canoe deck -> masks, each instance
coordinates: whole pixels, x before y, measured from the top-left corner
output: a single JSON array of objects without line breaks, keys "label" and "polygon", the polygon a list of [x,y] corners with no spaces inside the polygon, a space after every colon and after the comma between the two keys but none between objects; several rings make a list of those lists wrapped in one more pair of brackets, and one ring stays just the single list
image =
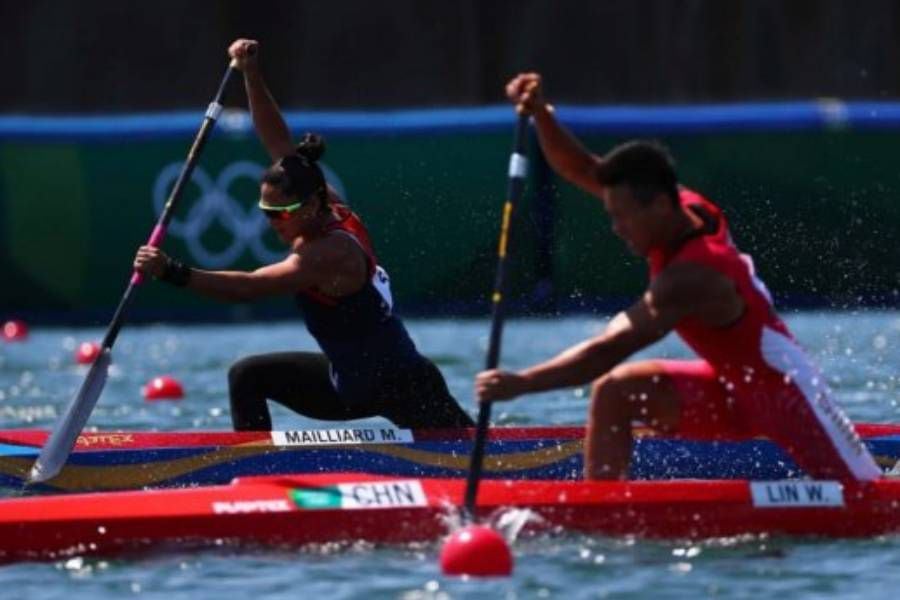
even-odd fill
[{"label": "canoe deck", "polygon": [[[38,490],[75,492],[226,484],[235,477],[328,472],[339,470],[408,477],[465,477],[474,430],[400,430],[389,428],[347,428],[285,432],[96,432],[82,435],[63,472]],[[798,476],[800,472],[786,453],[766,439],[688,439],[655,435],[646,430],[638,430],[631,475],[633,479],[701,478],[708,479],[778,479]],[[582,427],[510,427],[492,429],[486,450],[484,477],[496,479],[580,480],[582,471]],[[39,430],[0,430],[0,486],[19,490],[48,432]],[[857,428],[882,467],[889,470],[900,458],[900,426],[861,424]]]}]

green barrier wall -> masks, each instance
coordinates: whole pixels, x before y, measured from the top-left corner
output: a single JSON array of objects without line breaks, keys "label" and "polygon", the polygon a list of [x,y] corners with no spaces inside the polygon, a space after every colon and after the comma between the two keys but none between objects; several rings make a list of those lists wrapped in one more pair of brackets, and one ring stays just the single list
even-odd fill
[{"label": "green barrier wall", "polygon": [[[7,314],[73,312],[72,317],[110,313],[124,290],[135,250],[147,237],[157,217],[153,192],[161,173],[185,154],[191,138],[163,141],[116,143],[7,143],[0,146],[0,204],[4,285],[0,294],[0,309]],[[398,305],[414,311],[443,310],[470,311],[485,298],[491,286],[508,154],[508,135],[453,135],[382,138],[338,138],[330,141],[325,162],[338,176],[351,205],[367,223],[381,261],[389,271]],[[262,263],[249,246],[226,264],[202,261],[175,229],[189,219],[198,202],[209,201],[222,208],[194,237],[210,255],[226,251],[235,241],[234,222],[264,224],[255,206],[258,197],[257,174],[234,177],[230,183],[214,181],[238,162],[260,170],[267,161],[254,139],[218,139],[209,142],[197,171],[180,204],[163,248],[188,262],[206,267],[252,269]],[[140,290],[133,315],[202,316],[209,310],[218,315],[255,316],[290,311],[289,302],[274,302],[244,309],[231,309],[155,282]],[[526,288],[532,247],[531,236],[516,235],[513,291]],[[272,258],[284,253],[274,235],[265,233],[262,242]],[[198,178],[212,180],[212,186],[197,184]]]},{"label": "green barrier wall", "polygon": [[[814,126],[777,131],[771,124],[758,130],[673,130],[658,136],[671,146],[683,181],[724,206],[739,246],[754,255],[760,274],[783,304],[846,307],[900,304],[900,235],[900,174],[895,159],[900,133],[871,127],[838,129]],[[0,316],[25,316],[40,320],[107,322],[127,283],[134,251],[147,237],[163,200],[200,120],[192,116],[180,132],[151,136],[105,129],[103,135],[44,132],[39,135],[0,131]],[[382,263],[392,276],[397,305],[402,313],[486,314],[493,275],[500,212],[505,187],[512,118],[505,106],[490,124],[459,111],[436,126],[384,127],[377,132],[350,129],[329,133],[325,161],[354,208],[368,224]],[[644,288],[645,266],[611,235],[600,202],[551,177],[534,155],[527,198],[516,214],[513,231],[510,299],[516,311],[545,311],[619,307]],[[283,253],[255,208],[258,174],[268,161],[247,126],[216,132],[203,154],[198,171],[179,208],[163,248],[191,263],[209,268],[253,268]],[[139,291],[131,319],[234,318],[293,315],[293,306],[285,299],[240,307],[219,304],[152,281]],[[657,129],[629,124],[616,115],[614,135],[577,121],[572,125],[590,148],[603,152],[616,142]]]},{"label": "green barrier wall", "polygon": [[[681,181],[719,203],[725,209],[737,245],[754,257],[758,273],[782,304],[839,307],[900,303],[900,169],[895,158],[900,139],[894,132],[835,132],[718,134],[662,136],[677,160]],[[559,187],[554,268],[557,290],[564,304],[578,304],[576,294],[592,299],[605,296],[626,297],[639,293],[645,284],[646,268],[611,235],[600,204],[568,185]],[[607,149],[625,137],[585,136],[585,142],[593,149]]]}]

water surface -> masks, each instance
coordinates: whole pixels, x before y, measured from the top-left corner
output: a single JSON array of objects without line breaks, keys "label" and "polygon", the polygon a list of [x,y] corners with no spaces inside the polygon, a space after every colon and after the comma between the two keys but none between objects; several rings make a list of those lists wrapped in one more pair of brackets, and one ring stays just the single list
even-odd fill
[{"label": "water surface", "polygon": [[[93,600],[249,597],[287,599],[302,597],[355,598],[569,597],[573,598],[718,597],[865,598],[894,597],[893,586],[900,584],[900,537],[845,541],[752,538],[716,540],[701,543],[653,542],[567,534],[515,542],[516,574],[507,580],[465,581],[442,578],[437,563],[437,545],[382,549],[366,545],[295,550],[241,552],[227,548],[201,553],[161,554],[137,560],[82,560],[0,567],[0,598]],[[229,429],[226,375],[229,364],[245,354],[316,347],[299,321],[271,324],[125,327],[115,347],[113,370],[89,425],[103,429]],[[900,311],[888,312],[818,312],[787,315],[790,327],[822,367],[843,407],[855,421],[900,422]],[[73,364],[76,343],[101,339],[104,329],[34,329],[26,343],[0,344],[0,428],[49,427],[81,383],[87,368]],[[453,392],[474,416],[471,377],[483,364],[489,324],[484,320],[414,320],[407,323],[420,350],[437,360]],[[566,317],[558,320],[510,320],[505,329],[502,363],[511,368],[527,366],[603,329],[605,317]],[[583,424],[588,392],[584,388],[550,392],[494,406],[496,424]],[[154,376],[172,374],[186,386],[183,401],[147,403],[141,399],[140,387]],[[278,429],[324,426],[274,406],[271,413]],[[690,352],[675,338],[668,338],[639,356],[690,357]],[[377,419],[357,423],[384,424]]]}]

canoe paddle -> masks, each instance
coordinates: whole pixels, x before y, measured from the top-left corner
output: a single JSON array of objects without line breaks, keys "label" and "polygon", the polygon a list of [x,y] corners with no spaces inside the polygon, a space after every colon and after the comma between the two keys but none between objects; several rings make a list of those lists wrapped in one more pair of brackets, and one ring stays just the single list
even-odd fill
[{"label": "canoe paddle", "polygon": [[[504,315],[503,310],[503,297],[506,280],[505,276],[507,251],[512,213],[516,204],[520,202],[524,188],[527,171],[526,144],[526,135],[529,117],[525,115],[519,115],[515,129],[513,150],[510,156],[508,176],[507,199],[503,208],[494,287],[492,295],[492,316],[489,343],[486,358],[486,370],[496,369],[499,362]],[[464,509],[469,519],[474,520],[477,492],[482,470],[484,452],[491,411],[491,402],[481,402],[479,410],[475,441],[473,447],[466,489]]]},{"label": "canoe paddle", "polygon": [[[81,387],[57,422],[49,438],[43,447],[29,474],[28,483],[38,483],[47,481],[57,475],[64,465],[77,439],[89,417],[105,385],[111,360],[111,351],[123,323],[125,314],[132,301],[135,289],[143,282],[143,275],[135,270],[115,312],[101,345],[101,352],[91,366]],[[199,130],[189,151],[187,159],[147,243],[152,246],[159,246],[164,238],[167,226],[172,217],[176,205],[198,161],[201,152],[223,108],[222,102],[229,82],[237,70],[236,63],[233,59],[226,70],[213,101],[209,105]]]},{"label": "canoe paddle", "polygon": [[[484,452],[491,411],[491,402],[481,402],[479,409],[476,432],[466,484],[462,517],[465,526],[451,534],[444,542],[440,555],[442,571],[447,575],[506,576],[512,574],[513,558],[508,545],[501,535],[492,528],[475,524],[477,493],[482,471]],[[526,138],[529,115],[519,115],[515,128],[513,148],[509,161],[507,199],[503,207],[494,287],[492,295],[492,314],[490,335],[486,359],[486,370],[498,367],[502,338],[506,261],[512,213],[516,204],[520,202],[524,190],[527,171]]]}]

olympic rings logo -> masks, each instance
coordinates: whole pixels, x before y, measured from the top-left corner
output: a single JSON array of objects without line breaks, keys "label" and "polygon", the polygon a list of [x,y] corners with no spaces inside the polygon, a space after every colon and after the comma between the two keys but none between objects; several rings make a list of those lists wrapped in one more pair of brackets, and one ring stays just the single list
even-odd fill
[{"label": "olympic rings logo", "polygon": [[[197,166],[192,174],[191,183],[199,189],[200,195],[183,219],[172,218],[168,226],[167,233],[184,241],[193,260],[199,267],[219,269],[231,266],[248,250],[258,262],[267,264],[281,260],[285,255],[285,249],[272,250],[264,243],[264,234],[268,228],[268,221],[256,207],[256,198],[245,202],[246,208],[231,196],[230,191],[237,180],[250,179],[256,187],[265,168],[251,161],[237,161],[224,168],[217,178],[213,179],[202,167]],[[153,199],[155,214],[160,215],[170,192],[184,164],[179,161],[165,166],[158,175],[153,187]],[[230,243],[221,249],[214,250],[207,248],[203,241],[204,234],[213,224],[223,229],[230,235]],[[320,163],[327,181],[346,202],[344,185],[334,171]]]}]

